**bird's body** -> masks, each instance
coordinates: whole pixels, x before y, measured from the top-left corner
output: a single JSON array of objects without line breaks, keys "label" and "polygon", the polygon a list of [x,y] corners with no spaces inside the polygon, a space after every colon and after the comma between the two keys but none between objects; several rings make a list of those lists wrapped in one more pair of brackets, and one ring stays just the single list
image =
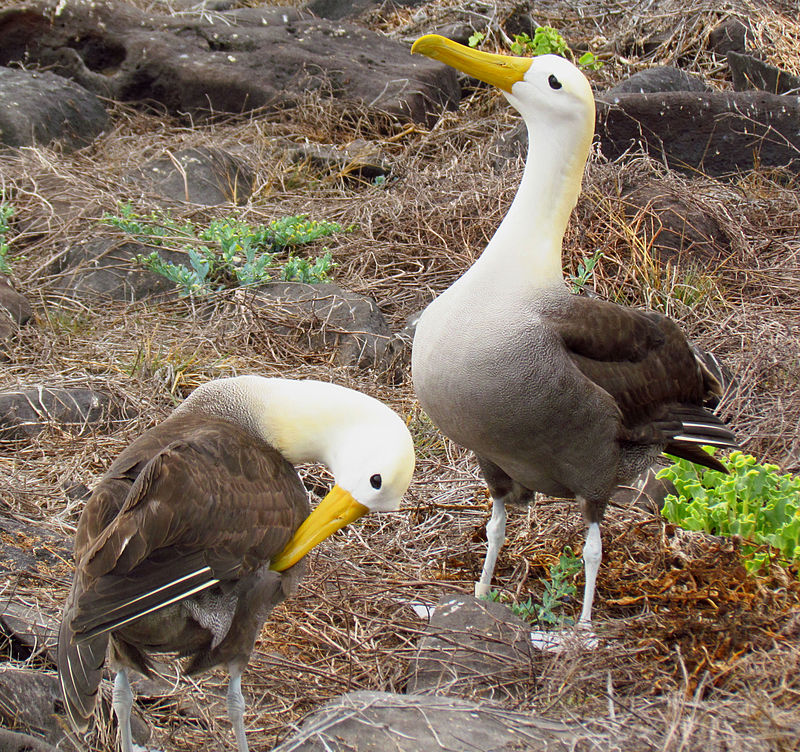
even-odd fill
[{"label": "bird's body", "polygon": [[447,302],[447,292],[428,309],[437,324],[429,332],[426,314],[420,319],[414,357],[415,386],[423,407],[444,434],[475,452],[483,462],[491,462],[524,488],[562,498],[579,497],[590,501],[599,512],[590,516],[596,522],[613,490],[646,470],[663,450],[695,459],[694,443],[683,447],[671,438],[683,432],[682,419],[694,413],[698,421],[719,422],[701,405],[718,395],[718,384],[697,360],[675,323],[656,313],[631,310],[607,302],[576,296],[561,288],[522,302],[509,311],[508,299],[488,294],[483,302],[469,305],[451,319],[437,305]]},{"label": "bird's body", "polygon": [[[66,708],[73,727],[83,731],[91,718],[107,652],[118,672],[114,703],[119,717],[123,752],[131,748],[128,724],[131,697],[126,675],[128,669],[149,673],[151,654],[170,653],[186,658],[184,670],[189,675],[221,664],[230,670],[229,710],[241,752],[247,748],[241,715],[245,705],[238,684],[267,613],[293,590],[306,567],[302,555],[320,540],[370,509],[395,509],[413,471],[413,447],[403,421],[387,407],[369,397],[329,384],[249,377],[219,380],[200,387],[166,420],[138,437],[112,464],[95,489],[80,518],[75,541],[76,571],[60,629],[58,664]],[[333,470],[338,483],[311,517],[305,489],[292,462],[323,461]]]},{"label": "bird's body", "polygon": [[416,41],[414,49],[502,88],[528,125],[530,149],[520,187],[504,220],[477,262],[424,310],[417,324],[412,355],[413,382],[422,407],[445,435],[475,452],[494,501],[486,565],[475,592],[487,593],[505,524],[505,503],[530,501],[535,492],[578,500],[590,530],[585,551],[587,582],[582,621],[589,622],[596,573],[601,554],[599,523],[614,488],[630,482],[665,451],[720,470],[723,466],[699,447],[703,444],[733,446],[735,438],[708,409],[722,394],[721,384],[703,364],[676,324],[663,315],[576,295],[566,288],[561,267],[561,246],[569,215],[576,202],[594,128],[594,99],[585,77],[566,60],[550,55],[528,59],[489,55],[431,35]]}]

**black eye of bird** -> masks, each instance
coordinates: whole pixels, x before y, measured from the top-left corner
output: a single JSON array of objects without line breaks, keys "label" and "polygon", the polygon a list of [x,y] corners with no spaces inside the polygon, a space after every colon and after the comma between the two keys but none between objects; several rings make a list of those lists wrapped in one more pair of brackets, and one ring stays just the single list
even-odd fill
[{"label": "black eye of bird", "polygon": [[370,477],[370,483],[373,488],[377,490],[381,488],[382,484],[382,479],[380,474],[375,474]]},{"label": "black eye of bird", "polygon": [[562,88],[561,82],[557,79],[555,75],[551,74],[548,79],[549,86],[555,90]]}]

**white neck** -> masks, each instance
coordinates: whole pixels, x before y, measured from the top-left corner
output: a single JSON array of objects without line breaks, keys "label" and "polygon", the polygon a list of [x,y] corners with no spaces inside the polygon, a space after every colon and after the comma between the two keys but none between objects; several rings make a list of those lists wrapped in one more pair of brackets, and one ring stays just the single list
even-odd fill
[{"label": "white neck", "polygon": [[337,450],[355,422],[387,420],[388,414],[399,420],[387,407],[367,396],[334,384],[318,381],[242,376],[208,382],[197,389],[177,408],[175,412],[198,412],[216,415],[238,423],[276,448],[290,463],[321,462],[335,472],[338,464]]},{"label": "white neck", "polygon": [[530,289],[563,288],[562,241],[571,212],[577,202],[591,138],[577,138],[574,129],[553,130],[540,123],[528,123],[529,150],[521,183],[509,210],[480,258],[464,276],[487,289],[497,285],[506,290],[524,288]]}]

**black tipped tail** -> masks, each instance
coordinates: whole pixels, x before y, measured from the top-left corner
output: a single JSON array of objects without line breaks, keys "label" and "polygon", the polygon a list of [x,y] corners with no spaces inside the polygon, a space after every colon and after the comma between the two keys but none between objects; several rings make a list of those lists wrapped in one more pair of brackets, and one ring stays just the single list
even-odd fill
[{"label": "black tipped tail", "polygon": [[673,414],[681,423],[681,431],[673,435],[663,451],[667,454],[673,455],[727,474],[726,466],[703,450],[701,446],[711,446],[721,448],[738,448],[739,444],[733,432],[716,416],[706,409],[694,407],[676,410]]}]

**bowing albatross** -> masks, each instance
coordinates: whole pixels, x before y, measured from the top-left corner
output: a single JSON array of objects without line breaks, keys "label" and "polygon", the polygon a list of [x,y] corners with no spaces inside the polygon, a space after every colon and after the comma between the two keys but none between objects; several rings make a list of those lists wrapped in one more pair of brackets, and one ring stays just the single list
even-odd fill
[{"label": "bowing albatross", "polygon": [[530,146],[522,180],[512,205],[485,250],[469,270],[425,309],[418,322],[412,349],[412,379],[422,407],[445,435],[474,451],[493,499],[492,517],[487,527],[488,550],[476,595],[487,594],[506,523],[505,503],[530,503],[535,492],[577,500],[589,528],[584,548],[585,586],[580,625],[589,625],[596,578],[602,554],[599,524],[614,488],[630,482],[664,452],[725,472],[723,465],[702,450],[701,445],[736,446],[733,434],[708,409],[722,393],[721,386],[675,324],[663,315],[572,294],[564,284],[561,262],[562,238],[577,198],[594,131],[595,110],[593,94],[584,75],[566,59],[551,55],[523,58],[495,55],[468,48],[434,34],[418,38],[411,49],[500,88],[526,122]]},{"label": "bowing albatross", "polygon": [[[403,420],[383,403],[353,390],[323,382],[245,376],[215,380],[198,387],[165,421],[141,435],[121,453],[99,482],[80,517],[75,542],[75,574],[59,630],[58,669],[68,717],[76,731],[85,731],[92,715],[107,651],[116,673],[112,700],[123,752],[131,752],[130,716],[133,697],[127,675],[130,668],[150,674],[150,653],[175,653],[187,659],[183,670],[189,675],[221,664],[230,671],[227,705],[239,752],[247,752],[240,679],[267,614],[291,592],[305,570],[303,556],[317,543],[367,512],[396,510],[411,480],[414,464],[413,443]],[[319,461],[331,470],[336,484],[310,516],[306,490],[292,464]]]}]

